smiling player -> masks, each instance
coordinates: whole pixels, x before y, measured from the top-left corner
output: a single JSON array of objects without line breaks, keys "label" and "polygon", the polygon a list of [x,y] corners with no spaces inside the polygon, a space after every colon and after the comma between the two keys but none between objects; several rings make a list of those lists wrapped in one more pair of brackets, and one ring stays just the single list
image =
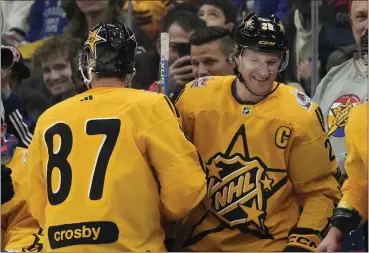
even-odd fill
[{"label": "smiling player", "polygon": [[236,30],[234,37],[236,43],[233,58],[237,71],[237,76],[215,76],[203,77],[187,85],[176,104],[182,117],[183,128],[207,163],[207,197],[190,215],[180,231],[177,240],[177,247],[192,251],[314,251],[319,244],[328,224],[328,219],[333,213],[334,205],[340,198],[338,184],[334,177],[337,173],[337,164],[325,131],[319,107],[308,97],[296,89],[275,81],[279,72],[287,67],[288,51],[284,28],[278,17],[263,18],[251,13]]}]

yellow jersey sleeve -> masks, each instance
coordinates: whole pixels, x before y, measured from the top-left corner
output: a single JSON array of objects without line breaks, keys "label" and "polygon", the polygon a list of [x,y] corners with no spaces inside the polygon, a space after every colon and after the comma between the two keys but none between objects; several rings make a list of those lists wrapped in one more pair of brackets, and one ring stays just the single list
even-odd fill
[{"label": "yellow jersey sleeve", "polygon": [[175,103],[180,113],[181,117],[181,123],[184,131],[190,139],[191,140],[193,140],[193,134],[195,123],[195,117],[192,111],[187,108],[186,108],[188,104],[187,100],[188,95],[186,91],[187,91],[188,87],[185,87],[179,95]]},{"label": "yellow jersey sleeve", "polygon": [[338,166],[330,143],[322,121],[321,112],[320,108],[314,103],[303,121],[304,123],[297,127],[293,134],[294,136],[290,151],[288,166],[288,174],[293,183],[296,192],[298,196],[303,209],[302,213],[296,227],[313,229],[322,233],[328,225],[328,219],[332,216],[335,204],[337,204],[341,197],[339,188],[339,184],[335,176],[338,170]]},{"label": "yellow jersey sleeve", "polygon": [[42,154],[43,150],[41,144],[42,138],[42,134],[39,127],[42,119],[41,116],[36,126],[34,136],[28,150],[27,168],[28,174],[29,204],[31,213],[39,223],[41,227],[44,227],[45,221],[45,209],[47,201],[46,188],[45,172],[43,171],[42,160]]},{"label": "yellow jersey sleeve", "polygon": [[164,215],[169,220],[177,220],[182,218],[187,215],[189,211],[202,201],[206,192],[206,180],[202,160],[193,144],[187,139],[178,122],[179,114],[177,110],[167,97],[162,96],[152,108],[149,127],[144,135],[149,160],[154,169],[157,174],[161,187],[160,192]]},{"label": "yellow jersey sleeve", "polygon": [[10,251],[31,252],[29,251],[38,252],[42,250],[42,230],[36,220],[32,216],[29,209],[28,195],[27,174],[24,172],[27,153],[27,150],[21,148],[17,148],[11,161],[6,165],[13,170],[12,176],[15,192],[15,197],[9,202],[5,203],[2,207],[2,249]]},{"label": "yellow jersey sleeve", "polygon": [[355,106],[350,112],[348,122],[345,128],[346,146],[348,155],[345,163],[345,167],[348,177],[342,188],[343,196],[338,206],[342,208],[354,209],[358,211],[362,218],[362,223],[366,222],[368,218],[368,204],[367,200],[368,196],[367,189],[368,191],[368,157],[367,153],[368,149],[368,127],[367,123],[368,117],[367,103],[366,103]]}]

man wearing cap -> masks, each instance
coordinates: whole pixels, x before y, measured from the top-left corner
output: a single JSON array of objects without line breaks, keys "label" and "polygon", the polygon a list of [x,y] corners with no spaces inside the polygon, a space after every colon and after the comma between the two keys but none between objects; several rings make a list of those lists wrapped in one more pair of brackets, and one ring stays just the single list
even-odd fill
[{"label": "man wearing cap", "polygon": [[21,56],[19,51],[15,48],[10,46],[1,46],[1,54],[2,58],[1,65],[1,98],[5,111],[5,122],[7,125],[8,132],[16,136],[20,141],[18,146],[24,147],[28,147],[32,139],[34,128],[34,123],[26,112],[19,97],[11,91],[10,85],[15,75],[21,80],[28,78],[30,75],[30,69],[20,61]]}]

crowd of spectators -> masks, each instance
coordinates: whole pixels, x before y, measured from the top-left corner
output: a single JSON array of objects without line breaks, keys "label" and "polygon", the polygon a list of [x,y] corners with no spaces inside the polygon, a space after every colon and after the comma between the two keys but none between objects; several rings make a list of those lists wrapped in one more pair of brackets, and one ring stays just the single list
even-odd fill
[{"label": "crowd of spectators", "polygon": [[[366,79],[356,79],[356,73],[346,72],[355,65],[354,56],[360,49],[360,43],[367,32],[367,2],[353,0],[323,0],[319,7],[318,41],[319,77],[321,81],[317,91],[311,89],[313,40],[311,16],[311,0],[185,0],[131,1],[132,15],[128,12],[130,4],[124,0],[89,1],[71,0],[29,0],[25,1],[1,1],[1,29],[2,63],[6,47],[12,49],[13,55],[9,56],[16,64],[7,72],[2,70],[1,81],[1,96],[8,120],[15,123],[7,130],[17,132],[21,139],[20,143],[25,147],[29,146],[34,125],[40,115],[46,110],[57,103],[86,90],[78,68],[78,53],[90,29],[101,22],[117,22],[131,23],[139,45],[135,68],[136,73],[131,82],[131,88],[157,91],[160,87],[160,32],[169,33],[169,98],[175,100],[185,84],[197,78],[212,75],[234,75],[234,66],[230,58],[233,48],[232,32],[244,15],[252,11],[261,16],[277,15],[284,22],[289,44],[289,63],[287,69],[278,77],[279,81],[298,88],[323,106],[324,120],[332,138],[340,138],[341,128],[335,113],[343,105],[358,103],[367,95]],[[344,142],[333,143],[333,150],[339,150],[338,157],[345,157]],[[360,240],[348,239],[347,249],[360,250]],[[359,83],[354,90],[347,87],[354,79]],[[342,74],[346,85],[337,86],[336,81],[342,78]],[[354,249],[350,240],[357,244]]]}]

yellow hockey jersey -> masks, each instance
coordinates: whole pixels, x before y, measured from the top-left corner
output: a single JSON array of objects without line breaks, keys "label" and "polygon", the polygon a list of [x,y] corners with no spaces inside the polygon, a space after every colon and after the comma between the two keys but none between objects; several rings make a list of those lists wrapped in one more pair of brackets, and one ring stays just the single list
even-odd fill
[{"label": "yellow hockey jersey", "polygon": [[343,196],[338,206],[344,208],[352,209],[353,208],[359,212],[362,218],[362,222],[365,223],[368,219],[368,122],[368,102],[354,106],[350,112],[347,124],[345,128],[346,141],[346,145],[348,156],[345,162],[345,167],[348,177],[343,186],[342,190]]},{"label": "yellow hockey jersey", "polygon": [[5,165],[12,169],[12,177],[15,194],[11,200],[1,206],[1,248],[9,251],[30,252],[41,251],[42,247],[42,240],[41,242],[42,230],[37,221],[32,216],[29,209],[28,198],[28,191],[26,166],[27,149],[17,147],[10,162]]},{"label": "yellow hockey jersey", "polygon": [[205,197],[206,189],[206,180],[200,157],[192,143],[187,140],[178,123],[178,113],[167,97],[154,93],[125,88],[106,87],[92,89],[68,99],[54,106],[41,115],[37,123],[33,140],[29,148],[28,163],[31,213],[44,227],[44,251],[165,251],[164,241],[165,233],[160,222],[180,220]]},{"label": "yellow hockey jersey", "polygon": [[[293,227],[314,229],[321,232],[328,226],[328,219],[333,213],[334,205],[340,198],[339,186],[334,176],[338,167],[329,141],[326,134],[320,109],[311,99],[296,89],[282,84],[269,96],[255,105],[244,104],[234,97],[236,80],[235,75],[221,77],[205,77],[188,84],[177,100],[176,105],[181,114],[184,130],[197,148],[207,165],[207,197],[188,217],[178,235],[177,244],[183,249],[194,251],[281,251],[286,247],[289,231]],[[310,245],[316,245],[321,241],[312,241]],[[295,238],[290,238],[290,244]]]}]

